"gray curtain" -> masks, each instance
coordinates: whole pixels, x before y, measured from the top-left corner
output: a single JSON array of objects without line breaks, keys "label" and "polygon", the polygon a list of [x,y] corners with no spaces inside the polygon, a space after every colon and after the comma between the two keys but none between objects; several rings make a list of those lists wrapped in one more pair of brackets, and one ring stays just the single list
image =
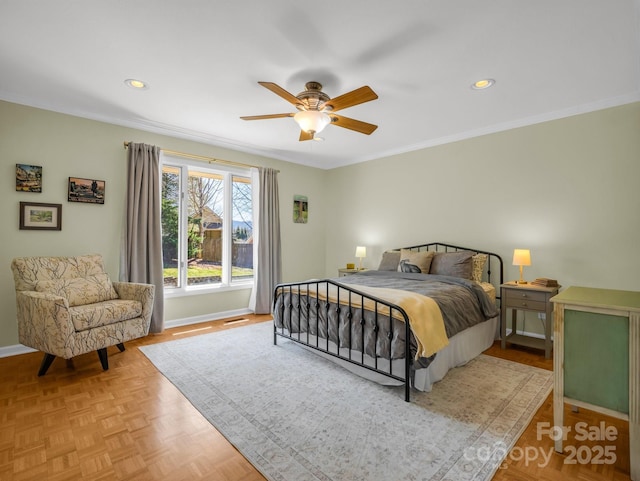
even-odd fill
[{"label": "gray curtain", "polygon": [[164,313],[161,217],[160,147],[137,143],[129,143],[127,163],[127,176],[126,207],[124,233],[124,244],[121,256],[120,281],[146,283],[155,285],[154,309],[151,318],[150,333],[162,333]]},{"label": "gray curtain", "polygon": [[250,299],[249,308],[257,314],[267,314],[271,312],[271,303],[273,291],[276,285],[281,282],[282,272],[280,226],[278,180],[277,179],[278,171],[274,169],[261,167],[254,170],[252,175],[254,188],[254,215],[255,219],[254,234],[254,259],[257,259],[257,264],[254,263],[254,285]]}]

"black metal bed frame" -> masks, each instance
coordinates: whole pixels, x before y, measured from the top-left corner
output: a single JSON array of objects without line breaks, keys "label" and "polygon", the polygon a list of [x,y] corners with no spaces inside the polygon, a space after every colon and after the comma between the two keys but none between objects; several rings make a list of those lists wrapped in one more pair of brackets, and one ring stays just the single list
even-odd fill
[{"label": "black metal bed frame", "polygon": [[[273,299],[274,321],[274,346],[280,336],[328,355],[396,380],[404,383],[405,393],[405,401],[410,402],[411,373],[412,360],[410,339],[412,335],[407,313],[399,306],[374,296],[362,292],[331,279],[317,280],[280,284],[275,287]],[[352,305],[359,300],[363,306],[366,300],[373,304],[375,347],[378,343],[379,319],[383,317],[389,321],[388,335],[390,344],[393,333],[394,313],[403,319],[405,332],[404,371],[401,375],[394,372],[392,359],[389,359],[389,370],[384,370],[378,366],[378,356],[373,356],[373,366],[365,363],[365,352],[353,349],[351,336],[353,311],[362,307]],[[497,263],[499,278],[494,284],[496,288],[496,299],[500,300],[499,287],[503,282],[503,262],[500,256],[491,252],[436,242],[403,248],[415,251],[454,252],[459,251],[469,251],[479,254],[486,254],[488,258],[482,280],[492,283],[492,266]],[[345,309],[349,324],[346,356],[340,353],[342,338],[338,341],[334,352],[330,347],[329,324],[329,309],[335,309],[339,321],[341,311]],[[298,329],[295,333],[287,332],[285,318],[285,309],[289,314],[288,320],[291,327],[293,311],[297,312],[299,321],[302,317],[300,313],[305,312],[308,325],[311,321],[315,311],[315,336],[310,335],[308,328],[305,333]],[[326,338],[320,337],[320,301],[309,293],[310,289],[326,295]],[[286,306],[281,304],[282,327],[276,326],[275,313],[278,294],[289,294],[290,303]],[[335,286],[337,298],[335,304],[329,301],[330,286]],[[363,343],[365,335],[365,322],[363,314],[360,324]],[[380,315],[380,310],[383,306],[390,311]],[[297,300],[295,306],[291,301],[295,296]]]}]

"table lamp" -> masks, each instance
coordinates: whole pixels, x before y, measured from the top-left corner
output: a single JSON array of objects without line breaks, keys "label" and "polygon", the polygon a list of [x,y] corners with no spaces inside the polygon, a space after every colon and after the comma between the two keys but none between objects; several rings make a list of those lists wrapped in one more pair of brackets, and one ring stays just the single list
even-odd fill
[{"label": "table lamp", "polygon": [[358,246],[355,253],[355,257],[358,257],[360,261],[359,264],[359,269],[357,270],[362,270],[362,259],[366,257],[366,247],[364,246]]},{"label": "table lamp", "polygon": [[527,284],[527,281],[523,280],[523,266],[530,266],[531,264],[530,249],[514,249],[513,260],[513,265],[519,266],[520,278],[517,282],[519,284]]}]

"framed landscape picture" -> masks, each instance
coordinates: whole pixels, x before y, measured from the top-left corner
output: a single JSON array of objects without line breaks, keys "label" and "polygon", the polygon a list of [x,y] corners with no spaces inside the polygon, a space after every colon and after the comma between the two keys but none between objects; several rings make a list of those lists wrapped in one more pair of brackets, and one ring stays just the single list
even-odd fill
[{"label": "framed landscape picture", "polygon": [[308,199],[306,196],[298,195],[294,195],[293,208],[293,217],[294,223],[308,223]]},{"label": "framed landscape picture", "polygon": [[73,177],[69,177],[68,188],[68,202],[75,202],[99,204],[104,204],[105,194],[105,181],[101,180],[89,179]]},{"label": "framed landscape picture", "polygon": [[16,191],[42,193],[42,166],[38,166],[25,164],[16,164]]},{"label": "framed landscape picture", "polygon": [[20,230],[61,230],[61,214],[62,204],[55,204],[28,202],[20,202],[19,223]]}]

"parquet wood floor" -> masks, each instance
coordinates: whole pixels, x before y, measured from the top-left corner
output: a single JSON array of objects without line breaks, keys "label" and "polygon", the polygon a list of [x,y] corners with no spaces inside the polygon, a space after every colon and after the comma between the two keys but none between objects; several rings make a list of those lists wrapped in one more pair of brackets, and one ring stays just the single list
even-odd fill
[{"label": "parquet wood floor", "polygon": [[[131,481],[154,480],[186,481],[199,480],[232,481],[265,481],[259,472],[203,418],[169,381],[164,378],[136,347],[268,320],[271,316],[249,316],[246,322],[217,321],[167,330],[162,334],[127,343],[123,353],[115,347],[109,349],[110,371],[102,371],[97,354],[91,353],[76,357],[71,368],[62,360],[56,359],[46,375],[38,379],[37,373],[43,354],[34,353],[0,359],[0,479],[4,481],[123,480]],[[615,465],[565,465],[563,456],[554,453],[549,464],[544,467],[509,458],[495,476],[494,480],[553,480],[578,479],[586,481],[629,480],[628,439],[628,424],[587,411],[566,414],[568,426],[581,420],[595,426],[602,420],[618,429],[619,436],[615,444],[618,461]],[[536,440],[536,422],[552,422],[552,401],[549,397],[518,442],[518,447],[541,446],[548,450],[552,445],[551,439]],[[547,369],[553,366],[540,353],[517,349],[502,350],[496,344],[487,353]]]},{"label": "parquet wood floor", "polygon": [[[553,424],[553,398],[551,393],[540,408],[494,477],[493,481],[532,481],[539,480],[544,481],[579,480],[583,481],[630,480],[629,439],[629,422],[583,409],[573,413],[570,406],[565,405],[565,425],[571,429],[564,444],[566,454],[560,455],[553,450],[553,439],[543,430]],[[553,359],[545,360],[543,351],[518,346],[502,350],[498,341],[484,353],[549,370],[553,370]],[[593,427],[601,427],[601,423],[617,432],[616,440],[582,440],[584,430]],[[609,450],[615,453],[615,464],[598,464],[585,461],[597,459],[600,448],[596,446],[610,446]],[[566,452],[569,445],[581,450],[579,457],[571,455],[574,451]],[[541,449],[549,459],[548,464],[542,459]],[[598,437],[600,433],[591,432],[593,437]],[[581,429],[577,434],[576,425]],[[529,451],[529,461],[525,455]],[[580,439],[576,441],[576,433]]]}]

